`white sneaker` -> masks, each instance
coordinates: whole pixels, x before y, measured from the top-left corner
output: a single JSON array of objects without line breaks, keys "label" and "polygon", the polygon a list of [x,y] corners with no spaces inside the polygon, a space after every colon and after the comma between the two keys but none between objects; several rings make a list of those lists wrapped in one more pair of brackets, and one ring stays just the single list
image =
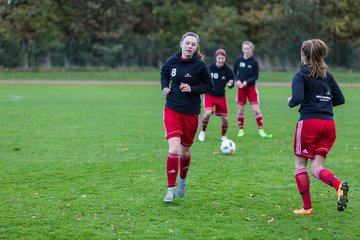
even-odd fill
[{"label": "white sneaker", "polygon": [[180,198],[184,197],[184,196],[186,192],[186,179],[179,178],[178,184],[178,188],[176,192],[176,196],[178,196]]},{"label": "white sneaker", "polygon": [[169,203],[170,203],[174,200],[175,196],[174,189],[172,188],[170,189],[168,189],[167,194],[164,199],[164,202]]},{"label": "white sneaker", "polygon": [[205,140],[206,132],[204,131],[202,131],[200,132],[198,137],[199,141],[203,142]]},{"label": "white sneaker", "polygon": [[224,141],[229,139],[224,135],[225,136],[221,136],[221,141]]}]

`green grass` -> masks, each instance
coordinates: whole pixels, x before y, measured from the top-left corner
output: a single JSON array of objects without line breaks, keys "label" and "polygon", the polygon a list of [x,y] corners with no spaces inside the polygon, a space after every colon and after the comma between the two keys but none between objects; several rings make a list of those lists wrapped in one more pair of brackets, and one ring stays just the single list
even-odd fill
[{"label": "green grass", "polygon": [[297,110],[288,108],[286,102],[291,89],[284,87],[259,87],[265,130],[275,136],[272,140],[260,139],[257,135],[255,122],[248,105],[245,124],[246,135],[240,140],[236,138],[236,107],[234,103],[235,90],[228,90],[230,121],[228,137],[237,143],[237,152],[229,157],[219,154],[220,119],[211,117],[205,143],[195,142],[192,148],[192,161],[189,171],[186,196],[182,199],[175,199],[174,204],[166,204],[162,201],[166,191],[166,169],[167,143],[164,137],[162,114],[164,99],[158,86],[90,86],[2,85],[0,89],[1,128],[0,161],[0,239],[360,239],[359,220],[359,157],[360,143],[358,121],[360,117],[358,89],[347,88],[343,90],[347,101],[345,105],[335,108],[338,138],[325,164],[341,179],[347,180],[351,186],[349,207],[343,212],[336,211],[336,194],[332,188],[311,177],[311,186],[315,216],[294,216],[291,210],[301,207],[302,203],[294,179],[294,158],[292,154],[292,139],[298,115]]},{"label": "green grass", "polygon": [[[41,71],[37,72],[25,71],[6,71],[0,72],[0,80],[29,80],[33,79],[38,80],[86,80],[91,81],[96,80],[119,81],[159,81],[160,77],[160,70],[156,69],[148,70],[134,69],[132,70],[105,70],[101,71],[97,70],[91,71],[71,70],[65,71]],[[259,82],[288,82],[290,83],[295,71],[284,72],[278,71],[279,72],[261,71]],[[356,72],[334,71],[333,74],[339,83],[360,83],[360,73]]]}]

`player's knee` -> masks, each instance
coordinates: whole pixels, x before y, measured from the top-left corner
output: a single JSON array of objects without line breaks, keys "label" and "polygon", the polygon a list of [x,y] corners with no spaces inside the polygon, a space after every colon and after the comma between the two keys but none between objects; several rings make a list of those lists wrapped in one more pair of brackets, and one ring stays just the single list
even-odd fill
[{"label": "player's knee", "polygon": [[319,172],[321,171],[322,167],[320,166],[311,166],[311,172],[312,176],[318,179],[319,179]]},{"label": "player's knee", "polygon": [[255,116],[261,115],[261,112],[258,110],[254,110],[253,113]]},{"label": "player's knee", "polygon": [[181,155],[185,157],[187,157],[191,155],[190,149],[188,148],[183,148],[181,152]]},{"label": "player's knee", "polygon": [[176,155],[180,155],[181,151],[181,147],[179,146],[171,146],[170,148],[169,146],[169,151],[167,151],[171,154]]},{"label": "player's knee", "polygon": [[204,114],[204,118],[208,118],[206,119],[210,118],[211,114],[212,114],[212,110],[206,110]]}]

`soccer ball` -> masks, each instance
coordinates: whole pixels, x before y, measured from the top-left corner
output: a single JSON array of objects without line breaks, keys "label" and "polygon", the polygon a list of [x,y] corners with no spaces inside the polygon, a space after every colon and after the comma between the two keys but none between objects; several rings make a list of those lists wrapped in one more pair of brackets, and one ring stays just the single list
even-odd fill
[{"label": "soccer ball", "polygon": [[222,142],[220,148],[221,152],[226,155],[228,155],[234,153],[236,149],[236,145],[235,144],[232,140],[228,139],[223,141]]}]

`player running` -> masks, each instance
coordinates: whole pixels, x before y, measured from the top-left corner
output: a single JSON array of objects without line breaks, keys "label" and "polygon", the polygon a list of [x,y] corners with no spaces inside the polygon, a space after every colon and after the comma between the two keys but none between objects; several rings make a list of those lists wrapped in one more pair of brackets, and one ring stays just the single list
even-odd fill
[{"label": "player running", "polygon": [[233,70],[234,75],[238,89],[236,100],[238,107],[238,126],[239,128],[238,137],[244,136],[244,119],[245,105],[248,99],[252,108],[253,112],[255,116],[258,127],[258,132],[262,138],[272,138],[271,134],[266,134],[263,129],[263,118],[260,109],[259,103],[260,103],[258,90],[256,84],[256,82],[259,76],[259,68],[258,63],[253,56],[254,47],[253,43],[249,41],[244,41],[242,47],[243,55],[237,57],[234,63]]},{"label": "player running", "polygon": [[310,190],[310,181],[307,170],[308,159],[311,159],[311,172],[314,177],[333,187],[337,193],[337,209],[342,212],[347,207],[349,186],[347,182],[341,182],[330,170],[323,167],[324,162],[335,141],[336,135],[335,123],[333,119],[333,106],[337,106],[345,103],[344,97],[338,85],[332,75],[327,70],[327,66],[324,60],[328,52],[328,47],[324,42],[318,39],[304,41],[301,48],[301,60],[304,65],[300,69],[295,75],[292,80],[292,96],[288,98],[288,105],[292,108],[300,104],[300,118],[297,124],[294,139],[295,169],[295,177],[298,188],[302,198],[303,204],[302,209],[294,210],[294,214],[309,215],[314,213],[312,206]]},{"label": "player running", "polygon": [[209,91],[213,88],[213,84],[208,66],[203,59],[203,56],[200,51],[199,39],[198,35],[192,32],[187,32],[182,37],[180,42],[181,52],[174,55],[167,60],[162,67],[161,72],[161,82],[162,94],[167,97],[163,116],[165,131],[165,135],[168,141],[167,171],[168,189],[164,201],[168,203],[172,202],[175,196],[175,188],[180,158],[180,177],[178,183],[178,188],[176,194],[179,197],[183,197],[186,190],[186,178],[191,159],[190,149],[197,131],[201,106],[201,102],[200,95]]},{"label": "player running", "polygon": [[212,114],[215,113],[215,115],[221,117],[221,141],[227,140],[226,134],[228,127],[228,111],[227,100],[225,94],[225,87],[228,85],[230,89],[234,86],[233,75],[232,70],[225,64],[227,54],[224,49],[218,49],[215,53],[216,61],[209,66],[209,67],[214,84],[213,90],[205,94],[204,95],[204,114],[202,120],[202,129],[199,134],[198,139],[203,142],[206,136],[206,129]]}]

